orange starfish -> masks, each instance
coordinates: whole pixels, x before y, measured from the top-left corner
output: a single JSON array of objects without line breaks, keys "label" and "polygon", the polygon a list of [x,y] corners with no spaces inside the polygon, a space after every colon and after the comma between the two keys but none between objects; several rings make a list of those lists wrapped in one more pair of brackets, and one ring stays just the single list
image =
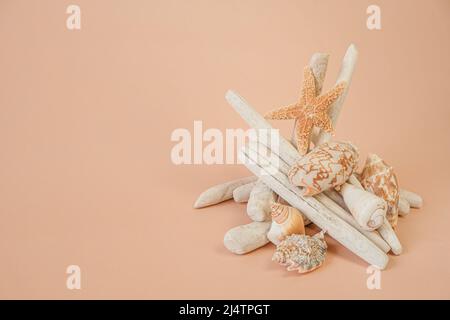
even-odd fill
[{"label": "orange starfish", "polygon": [[298,119],[298,124],[296,128],[297,150],[303,155],[308,151],[311,133],[314,126],[318,127],[327,132],[333,133],[333,127],[330,119],[328,115],[328,109],[338,98],[343,92],[346,86],[346,82],[341,82],[328,92],[318,97],[316,91],[315,79],[312,71],[310,67],[304,67],[304,73],[303,86],[299,103],[286,106],[272,111],[265,115],[265,119],[275,119],[279,120],[294,119]]}]

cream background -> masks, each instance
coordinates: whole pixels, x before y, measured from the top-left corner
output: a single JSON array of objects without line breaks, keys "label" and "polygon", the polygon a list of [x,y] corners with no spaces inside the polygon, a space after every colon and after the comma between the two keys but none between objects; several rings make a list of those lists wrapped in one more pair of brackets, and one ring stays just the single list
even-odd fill
[{"label": "cream background", "polygon": [[[446,0],[420,1],[375,1],[382,9],[382,31],[369,31],[366,27],[366,8],[374,1],[250,1],[179,1],[24,1],[0,0],[0,298],[258,298],[279,299],[344,298],[450,298],[449,134],[450,2]],[[223,235],[230,227],[247,222],[245,206],[230,202],[197,212],[191,207],[198,194],[210,185],[249,174],[243,166],[174,166],[170,161],[170,134],[176,127],[192,128],[194,120],[203,120],[205,127],[234,128],[246,126],[223,99],[227,88],[234,88],[261,112],[297,100],[303,67],[316,50],[332,54],[324,89],[332,87],[345,49],[352,42],[358,46],[360,57],[349,93],[337,127],[337,138],[353,140],[363,154],[374,150],[395,167],[402,186],[419,192],[425,199],[425,207],[400,220],[398,233],[406,251],[399,257],[392,256],[387,270],[382,273],[382,291],[366,289],[366,264],[332,240],[325,266],[306,276],[288,273],[270,261],[273,247],[269,246],[246,256],[233,256],[222,246]],[[82,30],[70,31],[65,28],[66,7],[74,2],[82,8]],[[67,291],[65,268],[72,263],[82,267],[82,291]],[[291,123],[276,122],[287,133]]]}]

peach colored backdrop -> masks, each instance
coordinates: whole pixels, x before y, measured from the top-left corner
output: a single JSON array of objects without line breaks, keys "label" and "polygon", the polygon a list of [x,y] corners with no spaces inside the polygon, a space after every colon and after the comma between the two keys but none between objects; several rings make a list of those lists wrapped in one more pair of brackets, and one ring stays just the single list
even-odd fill
[{"label": "peach colored backdrop", "polygon": [[[249,1],[192,0],[188,1],[32,1],[0,0],[0,298],[281,298],[296,299],[323,298],[450,298],[450,207],[449,203],[450,159],[450,109],[448,95],[450,91],[450,0],[419,1]],[[377,152],[395,167],[402,186],[419,192],[425,199],[425,207],[400,220],[398,232],[405,249],[403,255],[391,258],[388,268],[382,274],[382,290],[366,289],[366,264],[331,239],[329,253],[323,268],[304,276],[286,272],[270,260],[274,247],[270,245],[246,256],[236,256],[226,251],[221,242],[227,229],[246,222],[245,206],[230,202],[198,211],[191,209],[195,199],[207,186],[249,174],[243,166],[175,166],[170,162],[171,132],[176,128],[192,128],[194,120],[203,120],[205,128],[245,128],[245,124],[223,99],[227,88],[234,88],[261,112],[297,100],[302,70],[315,50],[332,54],[324,88],[333,86],[345,49],[352,41],[358,46],[360,56],[353,82],[337,127],[337,138],[350,139],[360,147],[363,156],[370,151]],[[381,7],[382,31],[369,31],[366,27],[366,8],[374,2]],[[66,7],[74,2],[81,7],[82,30],[66,30]],[[65,287],[67,265],[78,264],[82,271],[82,289],[70,291]],[[292,124],[278,122],[286,134]]]}]

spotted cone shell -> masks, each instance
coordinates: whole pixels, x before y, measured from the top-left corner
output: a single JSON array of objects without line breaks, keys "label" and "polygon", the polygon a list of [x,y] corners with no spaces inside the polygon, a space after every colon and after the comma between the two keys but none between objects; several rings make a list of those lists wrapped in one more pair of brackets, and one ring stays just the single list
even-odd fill
[{"label": "spotted cone shell", "polygon": [[322,265],[325,259],[327,249],[327,245],[324,238],[324,233],[323,231],[313,236],[295,234],[286,237],[277,247],[276,251],[271,259],[277,262],[281,265],[286,266],[288,271],[297,271],[300,273],[304,273],[312,271],[316,269]]},{"label": "spotted cone shell", "polygon": [[356,149],[352,144],[344,142],[328,142],[319,146],[314,149],[295,164],[293,166],[288,174],[291,181],[294,185],[305,187],[304,192],[304,196],[312,196],[334,187],[339,186],[346,182],[357,166],[358,158],[358,153]]},{"label": "spotted cone shell", "polygon": [[387,204],[386,218],[393,227],[397,226],[398,216],[399,188],[397,178],[392,167],[375,154],[369,154],[364,168],[360,176],[361,183],[365,189],[384,199]]}]

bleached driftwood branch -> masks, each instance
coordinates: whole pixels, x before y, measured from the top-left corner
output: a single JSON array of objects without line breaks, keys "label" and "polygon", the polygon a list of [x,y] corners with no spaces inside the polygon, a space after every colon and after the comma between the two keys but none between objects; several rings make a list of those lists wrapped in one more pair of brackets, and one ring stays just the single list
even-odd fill
[{"label": "bleached driftwood branch", "polygon": [[416,208],[421,208],[423,204],[423,200],[421,196],[415,193],[404,189],[400,189],[399,193],[401,198],[405,199],[410,205],[411,207]]},{"label": "bleached driftwood branch", "polygon": [[227,182],[211,187],[205,191],[199,196],[194,205],[194,208],[201,208],[219,203],[232,198],[233,196],[233,192],[237,187],[253,182],[257,180],[257,178],[253,176],[249,176],[251,177],[242,178]]},{"label": "bleached driftwood branch", "polygon": [[259,178],[251,192],[247,205],[247,213],[250,218],[254,221],[262,222],[271,220],[271,203],[275,201],[275,195],[271,189]]},{"label": "bleached driftwood branch", "polygon": [[239,203],[246,202],[249,200],[250,194],[252,190],[256,183],[254,182],[237,187],[233,192],[233,197],[234,201]]},{"label": "bleached driftwood branch", "polygon": [[408,201],[401,197],[400,196],[398,203],[398,205],[399,215],[404,216],[408,215],[410,211],[410,205]]},{"label": "bleached driftwood branch", "polygon": [[269,242],[268,238],[266,236],[271,224],[270,222],[253,222],[248,224],[235,227],[231,229],[225,234],[224,239],[224,244],[227,249],[232,252],[236,254],[245,254],[256,249],[265,245]]},{"label": "bleached driftwood branch", "polygon": [[[340,71],[336,81],[336,84],[343,82],[346,82],[347,84],[344,91],[338,99],[330,106],[329,113],[330,119],[334,127],[335,127],[337,119],[342,108],[343,102],[344,102],[349,89],[358,56],[358,52],[354,44],[351,44],[348,48],[342,62]],[[326,142],[331,140],[331,134],[323,131],[321,131],[318,135],[313,141],[315,145],[319,145]]]},{"label": "bleached driftwood branch", "polygon": [[390,224],[386,219],[382,226],[380,226],[377,230],[386,242],[390,245],[392,252],[396,255],[400,255],[402,252],[402,246],[395,232]]}]

